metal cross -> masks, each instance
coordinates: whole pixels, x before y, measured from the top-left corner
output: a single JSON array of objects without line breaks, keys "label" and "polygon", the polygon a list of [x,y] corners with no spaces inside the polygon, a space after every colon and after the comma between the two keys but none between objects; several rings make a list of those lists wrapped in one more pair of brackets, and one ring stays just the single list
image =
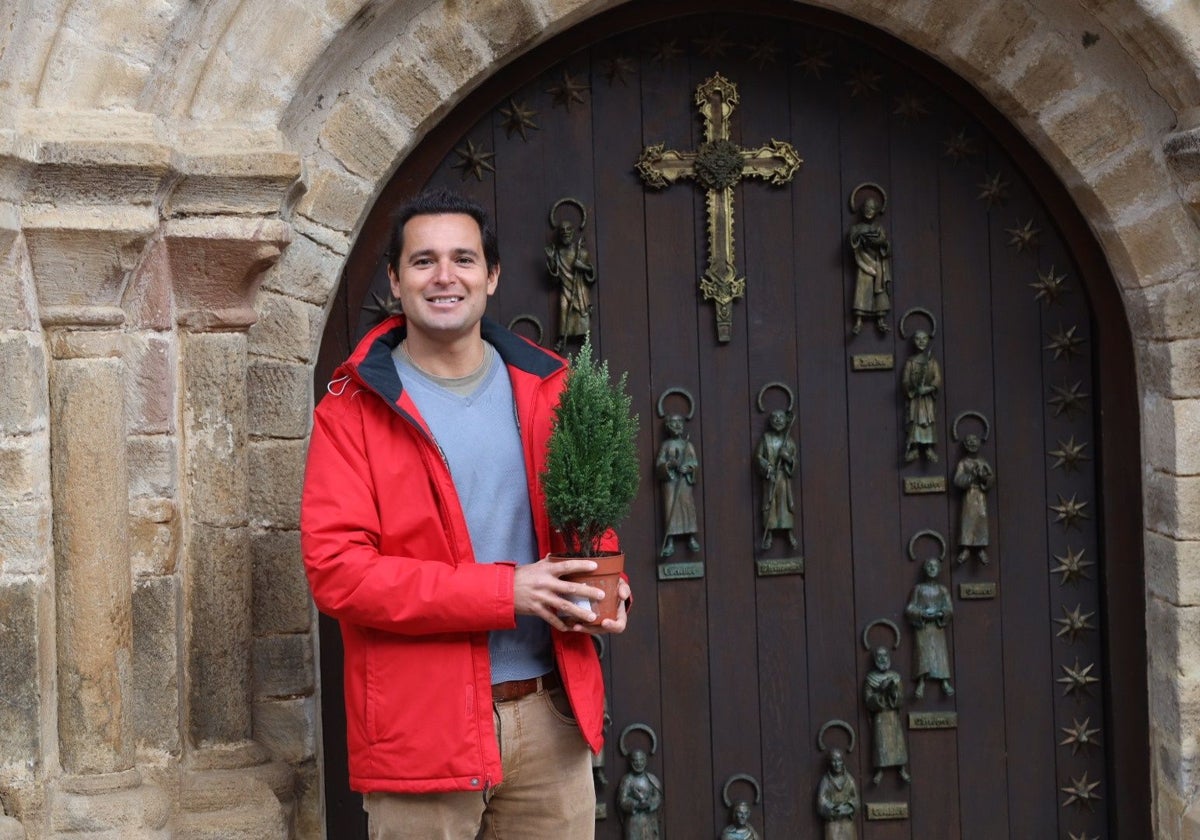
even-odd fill
[{"label": "metal cross", "polygon": [[705,299],[715,302],[718,340],[723,343],[730,341],[732,321],[732,302],[745,294],[745,278],[736,274],[733,229],[733,188],[745,177],[763,178],[776,185],[784,185],[792,179],[802,161],[792,144],[774,139],[755,149],[743,149],[729,139],[730,117],[738,101],[737,86],[717,73],[698,86],[694,100],[704,120],[706,141],[695,151],[666,150],[664,143],[645,147],[636,164],[638,174],[652,188],[664,188],[681,178],[693,178],[707,191],[708,268],[700,279],[700,289]]}]

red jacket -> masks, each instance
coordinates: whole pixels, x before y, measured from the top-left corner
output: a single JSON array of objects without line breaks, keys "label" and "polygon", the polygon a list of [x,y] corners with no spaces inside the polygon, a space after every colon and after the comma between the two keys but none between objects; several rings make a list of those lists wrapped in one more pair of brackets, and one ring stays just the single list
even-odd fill
[{"label": "red jacket", "polygon": [[[476,564],[461,506],[447,465],[396,373],[391,353],[405,334],[404,318],[395,316],[372,330],[339,369],[315,412],[301,510],[302,551],[310,586],[319,609],[340,622],[343,640],[350,783],[356,791],[424,792],[485,789],[503,780],[491,706],[488,631],[514,628],[513,564]],[[540,557],[551,549],[551,536],[540,480],[555,406],[566,375],[564,360],[484,319],[483,337],[494,345],[511,375]],[[594,752],[602,745],[603,682],[596,651],[588,634],[552,632],[555,658],[583,736]]]}]

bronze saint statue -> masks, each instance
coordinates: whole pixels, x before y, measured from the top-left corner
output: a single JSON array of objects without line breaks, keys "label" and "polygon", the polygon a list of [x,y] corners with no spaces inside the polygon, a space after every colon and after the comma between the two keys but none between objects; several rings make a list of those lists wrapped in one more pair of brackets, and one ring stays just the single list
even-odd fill
[{"label": "bronze saint statue", "polygon": [[[855,262],[856,272],[852,310],[854,318],[852,332],[856,335],[860,332],[864,318],[874,319],[880,334],[889,332],[888,318],[891,308],[891,291],[890,246],[887,235],[878,219],[886,207],[886,194],[877,184],[864,183],[855,188],[850,197],[850,210],[859,214],[859,221],[850,227],[848,238]],[[856,207],[856,197],[861,189],[871,188],[879,196],[869,195]]]},{"label": "bronze saint statue", "polygon": [[875,771],[872,781],[876,786],[881,782],[884,770],[893,767],[898,768],[900,778],[907,783],[912,779],[907,768],[908,757],[903,724],[900,711],[903,695],[902,681],[899,673],[892,669],[888,648],[880,646],[874,650],[874,669],[868,672],[864,684],[864,700],[871,717],[873,740],[873,766]]},{"label": "bronze saint statue", "polygon": [[955,693],[951,682],[951,668],[945,631],[953,616],[953,606],[949,590],[939,582],[940,564],[938,558],[932,557],[923,562],[925,580],[916,584],[912,590],[905,614],[915,633],[914,676],[916,682],[914,697],[923,698],[926,679],[940,680],[945,695],[950,696]]},{"label": "bronze saint statue", "polygon": [[829,767],[820,780],[817,792],[817,813],[824,822],[824,840],[856,840],[856,827],[855,816],[860,807],[860,801],[855,781],[846,770],[843,754],[840,749],[835,748],[830,751],[829,760]]},{"label": "bronze saint statue", "polygon": [[791,438],[789,432],[794,418],[789,411],[779,410],[771,411],[768,428],[763,434],[756,451],[755,460],[758,471],[763,479],[762,488],[763,492],[762,505],[763,529],[761,546],[764,551],[770,549],[773,542],[773,531],[786,530],[789,544],[793,549],[798,545],[794,530],[794,502],[792,482],[797,453],[797,445]]},{"label": "bronze saint statue", "polygon": [[[961,440],[966,454],[957,464],[953,480],[955,486],[964,492],[960,519],[958,564],[964,563],[974,551],[984,565],[990,561],[986,550],[990,543],[986,494],[994,484],[994,473],[988,461],[978,454],[983,441],[978,435],[971,433]],[[958,423],[966,415],[978,416],[985,423],[984,440],[987,434],[987,421],[978,412],[964,412],[954,421],[953,436],[958,440]]]},{"label": "bronze saint statue", "polygon": [[[549,274],[559,283],[559,337],[554,348],[561,353],[567,340],[584,337],[589,332],[592,307],[588,288],[595,280],[595,270],[590,261],[583,235],[587,220],[587,213],[582,203],[572,198],[564,198],[556,202],[550,213],[550,224],[555,233],[555,242],[544,247]],[[577,236],[575,226],[567,219],[556,221],[556,212],[563,203],[574,204],[581,212],[581,221]]]},{"label": "bronze saint statue", "polygon": [[732,823],[724,828],[720,836],[720,840],[760,840],[758,833],[750,823],[751,807],[747,801],[737,801],[731,810],[731,817]]},{"label": "bronze saint statue", "polygon": [[692,552],[699,551],[701,547],[696,535],[698,531],[697,516],[694,495],[694,489],[699,463],[695,448],[691,442],[684,434],[685,418],[677,413],[666,416],[665,427],[669,436],[661,445],[656,462],[656,473],[661,483],[664,514],[664,539],[660,549],[660,556],[665,558],[673,555],[675,550],[674,541],[676,537],[686,537],[688,546]]},{"label": "bronze saint statue", "polygon": [[906,361],[902,371],[901,381],[906,400],[906,439],[904,455],[905,462],[913,462],[920,456],[930,462],[937,462],[936,403],[940,391],[942,376],[939,363],[932,355],[931,334],[918,329],[913,335],[913,341],[916,351]]},{"label": "bronze saint statue", "polygon": [[659,813],[663,803],[663,792],[661,782],[654,774],[646,770],[647,756],[644,750],[636,749],[629,755],[630,769],[621,779],[618,787],[617,800],[621,813],[625,840],[659,840],[661,833]]}]

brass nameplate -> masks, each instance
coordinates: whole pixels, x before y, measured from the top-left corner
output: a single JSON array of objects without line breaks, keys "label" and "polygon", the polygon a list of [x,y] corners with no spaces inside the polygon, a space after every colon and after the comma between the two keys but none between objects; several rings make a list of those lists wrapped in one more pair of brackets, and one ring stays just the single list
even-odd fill
[{"label": "brass nameplate", "polygon": [[659,563],[657,576],[659,580],[699,579],[704,577],[704,563],[696,561],[696,562]]},{"label": "brass nameplate", "polygon": [[783,575],[804,574],[804,557],[793,557],[791,558],[767,559],[756,559],[757,576],[776,576]]},{"label": "brass nameplate", "polygon": [[891,370],[895,367],[894,354],[857,354],[852,356],[852,369],[856,371]]},{"label": "brass nameplate", "polygon": [[976,583],[959,583],[959,598],[965,600],[977,600],[992,599],[997,596],[997,584],[994,582],[980,582]]},{"label": "brass nameplate", "polygon": [[947,489],[945,476],[932,476],[930,477],[905,477],[903,481],[903,490],[906,495],[927,494],[945,493]]},{"label": "brass nameplate", "polygon": [[893,820],[909,818],[908,802],[879,802],[877,803],[866,803],[866,820]]},{"label": "brass nameplate", "polygon": [[957,713],[952,711],[933,711],[929,712],[909,712],[909,729],[914,730],[943,729],[957,729]]}]

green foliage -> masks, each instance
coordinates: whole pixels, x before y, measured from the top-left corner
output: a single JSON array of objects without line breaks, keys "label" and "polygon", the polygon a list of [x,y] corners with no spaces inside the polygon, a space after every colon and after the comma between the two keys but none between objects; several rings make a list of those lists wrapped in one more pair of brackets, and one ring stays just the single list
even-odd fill
[{"label": "green foliage", "polygon": [[639,481],[636,441],[638,417],[631,413],[631,397],[625,392],[626,374],[614,386],[610,377],[607,362],[595,360],[589,334],[578,353],[571,359],[567,380],[557,408],[549,445],[547,468],[541,476],[551,525],[563,534],[570,552],[584,556],[594,556],[604,533],[625,518],[636,495]]}]

